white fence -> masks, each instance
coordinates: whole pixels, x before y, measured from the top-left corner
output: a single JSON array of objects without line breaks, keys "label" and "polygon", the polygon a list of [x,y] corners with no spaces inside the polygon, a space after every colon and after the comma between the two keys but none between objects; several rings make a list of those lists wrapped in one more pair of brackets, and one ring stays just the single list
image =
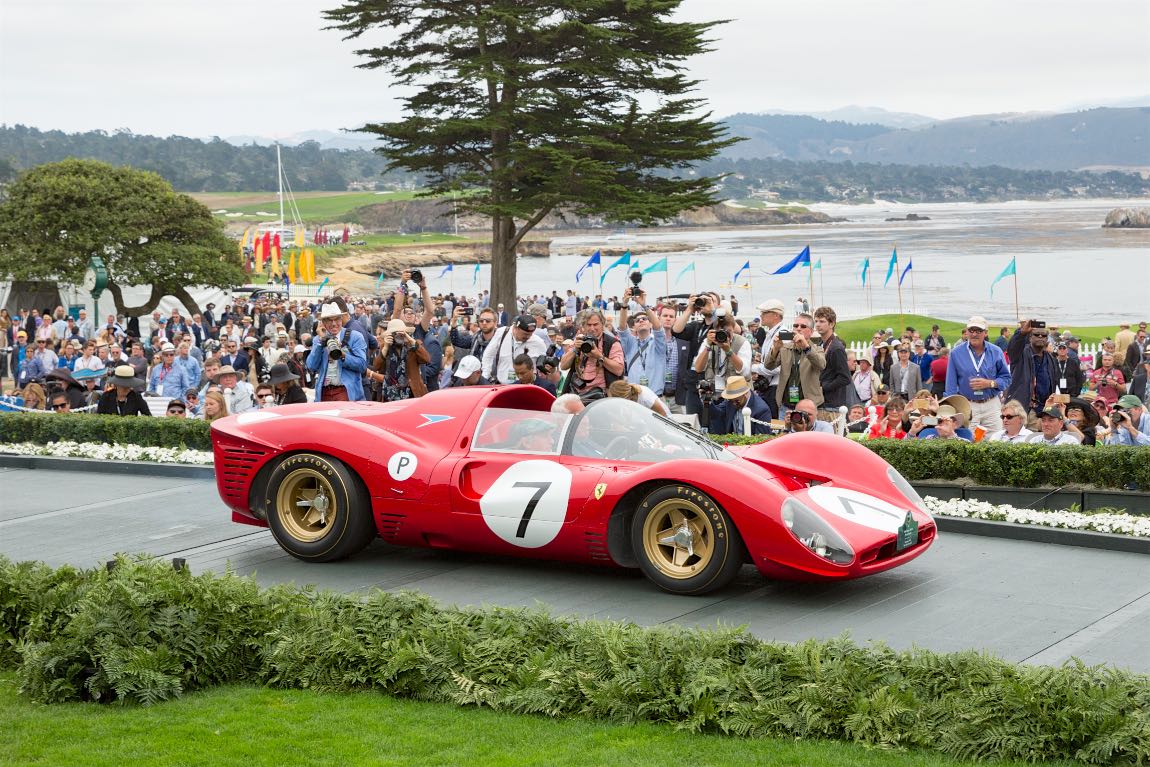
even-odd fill
[{"label": "white fence", "polygon": [[[856,357],[869,356],[870,352],[870,344],[862,342],[852,342],[846,345],[848,351],[853,351],[856,355]],[[1081,343],[1078,352],[1079,358],[1091,357],[1101,350],[1101,344]],[[950,342],[952,346],[954,342]]]}]

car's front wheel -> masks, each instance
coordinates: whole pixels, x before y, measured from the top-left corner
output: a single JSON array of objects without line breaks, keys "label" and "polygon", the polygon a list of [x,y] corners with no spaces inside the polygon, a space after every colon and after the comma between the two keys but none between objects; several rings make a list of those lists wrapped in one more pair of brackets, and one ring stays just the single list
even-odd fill
[{"label": "car's front wheel", "polygon": [[632,520],[631,537],[634,553],[644,574],[661,588],[672,593],[689,595],[704,594],[723,587],[733,580],[743,563],[743,545],[738,532],[723,509],[708,495],[689,485],[674,484],[660,487],[648,494],[639,505]]},{"label": "car's front wheel", "polygon": [[268,482],[268,523],[275,539],[283,549],[293,556],[306,561],[325,562],[344,558],[362,550],[377,534],[367,493],[348,468],[340,461],[325,455],[313,453],[298,453],[283,459],[273,470]]}]

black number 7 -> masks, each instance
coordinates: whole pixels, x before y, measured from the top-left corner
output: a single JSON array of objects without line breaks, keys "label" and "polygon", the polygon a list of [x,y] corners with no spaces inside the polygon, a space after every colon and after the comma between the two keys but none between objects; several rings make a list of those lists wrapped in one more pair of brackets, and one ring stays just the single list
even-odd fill
[{"label": "black number 7", "polygon": [[536,491],[528,502],[526,508],[518,526],[516,534],[517,539],[525,537],[527,526],[536,508],[539,501],[551,486],[552,482],[517,482],[512,487],[517,488],[524,487],[535,488]]}]

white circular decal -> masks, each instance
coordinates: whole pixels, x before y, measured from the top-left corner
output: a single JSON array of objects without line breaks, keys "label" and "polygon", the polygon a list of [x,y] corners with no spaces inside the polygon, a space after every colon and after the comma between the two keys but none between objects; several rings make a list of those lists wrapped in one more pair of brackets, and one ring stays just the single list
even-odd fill
[{"label": "white circular decal", "polygon": [[390,476],[397,481],[403,481],[411,477],[415,472],[417,468],[417,457],[413,454],[409,452],[398,452],[389,459],[387,467]]},{"label": "white circular decal", "polygon": [[864,526],[890,533],[897,533],[900,526],[904,521],[909,509],[896,506],[886,501],[864,493],[847,489],[820,485],[811,488],[807,491],[810,498],[822,508],[839,517]]},{"label": "white circular decal", "polygon": [[516,546],[527,548],[538,548],[552,541],[558,534],[565,520],[569,499],[572,476],[570,470],[558,463],[544,460],[530,460],[517,463],[506,470],[485,493],[480,501],[480,509],[489,528],[502,539]]}]

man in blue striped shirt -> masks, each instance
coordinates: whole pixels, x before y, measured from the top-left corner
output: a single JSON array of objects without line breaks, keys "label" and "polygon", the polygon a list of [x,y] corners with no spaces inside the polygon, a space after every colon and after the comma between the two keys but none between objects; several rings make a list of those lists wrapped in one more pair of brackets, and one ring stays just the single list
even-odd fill
[{"label": "man in blue striped shirt", "polygon": [[989,435],[1002,430],[1001,413],[1001,395],[1010,385],[1011,377],[1004,353],[996,345],[987,343],[988,324],[982,316],[973,316],[967,323],[967,340],[956,344],[949,356],[944,397],[959,393],[971,402],[971,426],[981,425]]}]

